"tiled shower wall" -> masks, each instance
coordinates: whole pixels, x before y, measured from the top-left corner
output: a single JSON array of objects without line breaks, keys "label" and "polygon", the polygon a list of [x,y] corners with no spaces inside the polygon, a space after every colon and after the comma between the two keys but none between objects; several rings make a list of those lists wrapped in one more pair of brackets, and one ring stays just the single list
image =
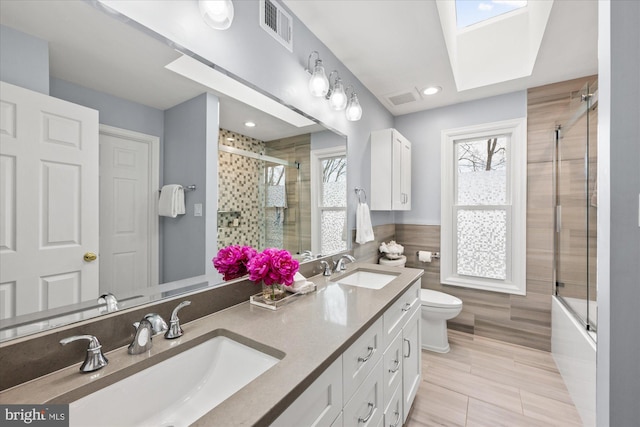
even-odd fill
[{"label": "tiled shower wall", "polygon": [[[257,185],[263,181],[263,168],[262,161],[243,156],[219,151],[218,191],[219,196],[218,205],[218,248],[233,244],[248,245],[257,248],[264,248],[264,229],[263,186]],[[233,147],[260,154],[264,154],[265,142],[223,129],[219,130],[219,144]],[[233,225],[236,220],[238,225]]]},{"label": "tiled shower wall", "polygon": [[423,268],[422,288],[435,289],[458,297],[464,302],[461,314],[448,322],[450,328],[550,352],[551,320],[551,298],[553,291],[554,234],[554,207],[552,179],[552,158],[554,146],[553,134],[558,120],[565,117],[571,101],[571,93],[577,91],[588,81],[594,81],[595,76],[529,89],[528,94],[528,135],[527,254],[527,296],[520,296],[445,285],[440,285],[440,261],[435,259],[427,264],[417,261],[417,250],[440,251],[440,225],[415,225],[399,224],[374,227],[376,241],[361,245],[353,243],[354,252],[357,258],[365,262],[377,262],[379,243],[393,239],[404,246],[407,259],[407,267]]}]

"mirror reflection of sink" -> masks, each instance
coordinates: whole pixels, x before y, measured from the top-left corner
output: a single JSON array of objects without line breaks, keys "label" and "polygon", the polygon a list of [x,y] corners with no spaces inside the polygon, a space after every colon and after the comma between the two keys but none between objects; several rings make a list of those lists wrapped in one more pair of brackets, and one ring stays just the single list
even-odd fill
[{"label": "mirror reflection of sink", "polygon": [[274,365],[285,355],[280,352],[271,350],[277,357],[241,343],[227,336],[219,335],[82,398],[70,404],[70,426],[188,426]]},{"label": "mirror reflection of sink", "polygon": [[398,275],[395,274],[357,270],[355,272],[331,281],[340,284],[354,286],[377,290],[382,288],[395,279]]}]

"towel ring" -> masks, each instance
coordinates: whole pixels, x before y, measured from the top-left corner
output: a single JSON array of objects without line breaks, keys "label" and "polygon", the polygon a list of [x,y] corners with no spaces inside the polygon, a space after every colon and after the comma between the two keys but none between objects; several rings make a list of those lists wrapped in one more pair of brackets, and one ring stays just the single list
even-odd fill
[{"label": "towel ring", "polygon": [[[367,202],[367,198],[366,191],[363,189],[365,188],[357,187],[355,188],[355,192],[358,198],[360,204],[361,203],[365,203]],[[364,202],[361,197],[363,194],[364,196]]]}]

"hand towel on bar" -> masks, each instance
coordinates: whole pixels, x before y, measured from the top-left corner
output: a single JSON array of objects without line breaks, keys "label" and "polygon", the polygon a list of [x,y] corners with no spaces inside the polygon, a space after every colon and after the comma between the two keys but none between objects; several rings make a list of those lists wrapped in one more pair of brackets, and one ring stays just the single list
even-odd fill
[{"label": "hand towel on bar", "polygon": [[158,214],[161,216],[165,216],[175,218],[177,215],[185,213],[184,188],[180,185],[171,184],[173,185],[166,185],[162,187],[159,200]]},{"label": "hand towel on bar", "polygon": [[369,208],[367,204],[360,202],[358,205],[356,215],[356,243],[361,244],[374,240],[374,235],[372,227]]}]

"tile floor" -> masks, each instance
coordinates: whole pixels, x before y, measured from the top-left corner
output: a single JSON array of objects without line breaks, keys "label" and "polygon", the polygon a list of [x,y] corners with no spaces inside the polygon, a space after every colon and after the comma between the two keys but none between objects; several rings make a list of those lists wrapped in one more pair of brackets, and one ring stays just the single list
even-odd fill
[{"label": "tile floor", "polygon": [[449,330],[450,353],[444,354],[422,351],[423,380],[405,427],[440,426],[465,426],[508,427],[551,426],[570,427],[583,425],[550,353],[456,331]]}]

